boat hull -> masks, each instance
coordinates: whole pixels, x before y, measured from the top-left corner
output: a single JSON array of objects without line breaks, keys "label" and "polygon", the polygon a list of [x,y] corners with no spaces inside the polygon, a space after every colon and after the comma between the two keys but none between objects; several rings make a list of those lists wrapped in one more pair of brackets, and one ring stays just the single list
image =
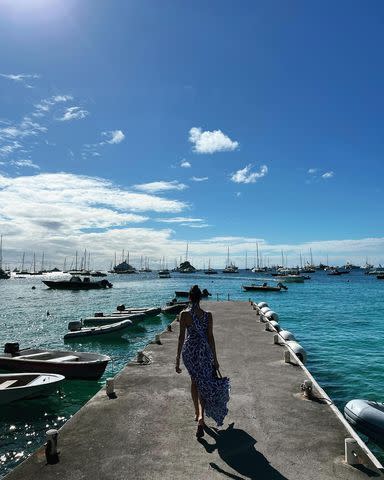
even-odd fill
[{"label": "boat hull", "polygon": [[87,283],[81,282],[81,283],[66,281],[45,281],[44,279],[43,283],[51,289],[66,290],[86,290],[101,289],[105,289],[110,288],[103,282],[91,282]]},{"label": "boat hull", "polygon": [[55,374],[39,374],[38,383],[33,384],[33,381],[37,374],[27,374],[23,373],[21,374],[10,374],[0,375],[0,381],[5,381],[8,379],[17,379],[19,376],[24,378],[30,376],[32,383],[26,385],[13,387],[2,390],[0,388],[0,405],[4,405],[15,401],[29,399],[49,395],[57,390],[60,383],[66,379],[63,375]]},{"label": "boat hull", "polygon": [[[33,372],[38,373],[40,372],[58,374],[63,375],[67,378],[80,379],[97,379],[102,376],[110,359],[107,355],[95,354],[71,351],[53,351],[59,357],[68,356],[72,355],[77,356],[78,360],[65,362],[56,362],[51,358],[44,360],[22,358],[19,356],[0,356],[0,369],[12,372]],[[19,355],[24,355],[29,353],[40,352],[35,348],[34,350],[21,350]],[[44,349],[39,351],[44,352]]]},{"label": "boat hull", "polygon": [[130,327],[132,327],[132,321],[128,320],[123,320],[123,321],[106,325],[95,327],[89,327],[83,328],[78,331],[73,331],[68,333],[64,336],[64,340],[95,340],[93,339],[101,340],[105,340],[118,339],[127,332]]},{"label": "boat hull", "polygon": [[267,287],[259,286],[242,286],[243,290],[246,291],[276,291],[280,292],[282,290],[281,287],[265,286]]}]

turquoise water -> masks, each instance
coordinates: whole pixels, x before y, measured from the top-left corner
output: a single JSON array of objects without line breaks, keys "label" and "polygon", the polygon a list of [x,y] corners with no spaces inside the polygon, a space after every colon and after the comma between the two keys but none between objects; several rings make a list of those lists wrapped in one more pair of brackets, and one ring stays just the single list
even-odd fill
[{"label": "turquoise water", "polygon": [[[158,279],[156,274],[142,274],[110,277],[114,286],[112,290],[79,292],[55,291],[47,289],[38,277],[0,281],[0,347],[8,341],[18,341],[21,347],[33,346],[102,352],[113,358],[100,381],[65,381],[60,395],[2,406],[0,417],[0,477],[43,443],[46,429],[59,427],[104,385],[106,378],[115,374],[144,346],[169,323],[170,319],[165,316],[154,317],[131,330],[121,342],[112,344],[91,342],[64,344],[62,339],[67,330],[68,321],[91,315],[98,311],[114,311],[117,305],[123,303],[128,306],[154,306],[163,304],[173,296],[175,290],[188,290],[194,282],[213,293],[212,299],[226,300],[229,294],[232,300],[265,300],[278,313],[282,327],[293,332],[308,354],[308,367],[340,409],[353,397],[384,401],[383,389],[384,379],[383,359],[384,321],[383,282],[357,271],[338,277],[327,276],[324,272],[316,272],[305,284],[289,284],[289,291],[280,293],[266,292],[260,295],[255,292],[241,292],[241,285],[259,278],[265,280],[262,275],[244,271],[237,275],[207,276],[199,273],[186,275],[175,274],[169,279]],[[373,446],[375,453],[384,461],[384,454]]]}]

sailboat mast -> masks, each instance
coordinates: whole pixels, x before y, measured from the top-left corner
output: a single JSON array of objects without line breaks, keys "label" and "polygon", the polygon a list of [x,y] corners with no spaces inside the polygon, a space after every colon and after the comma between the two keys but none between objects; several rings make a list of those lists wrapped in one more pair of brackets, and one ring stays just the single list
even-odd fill
[{"label": "sailboat mast", "polygon": [[187,241],[186,250],[186,261],[188,261],[188,248],[189,246]]},{"label": "sailboat mast", "polygon": [[2,254],[2,240],[3,236],[1,234],[0,237],[0,272],[2,269],[2,263],[3,259]]},{"label": "sailboat mast", "polygon": [[245,270],[247,270],[247,250],[245,253]]},{"label": "sailboat mast", "polygon": [[259,255],[258,242],[256,242],[256,246],[257,262],[257,268],[258,270],[260,266],[259,263]]}]

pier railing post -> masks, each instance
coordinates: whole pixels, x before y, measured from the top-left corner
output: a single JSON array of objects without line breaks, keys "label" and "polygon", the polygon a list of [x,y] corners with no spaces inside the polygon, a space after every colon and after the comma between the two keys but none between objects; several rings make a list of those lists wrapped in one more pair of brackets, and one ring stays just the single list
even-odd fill
[{"label": "pier railing post", "polygon": [[47,441],[45,445],[45,453],[47,464],[54,464],[58,463],[59,459],[59,453],[57,449],[58,437],[58,430],[54,429],[51,429],[46,432],[46,437]]}]

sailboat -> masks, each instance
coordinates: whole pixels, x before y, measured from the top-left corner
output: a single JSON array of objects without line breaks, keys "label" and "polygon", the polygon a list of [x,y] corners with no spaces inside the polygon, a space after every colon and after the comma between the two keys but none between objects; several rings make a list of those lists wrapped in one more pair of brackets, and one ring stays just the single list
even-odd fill
[{"label": "sailboat", "polygon": [[9,279],[10,277],[10,275],[9,275],[3,270],[2,265],[2,234],[0,237],[0,279]]},{"label": "sailboat", "polygon": [[208,264],[208,269],[203,272],[208,275],[216,274],[218,273],[215,269],[211,268],[210,262],[210,258]]},{"label": "sailboat", "polygon": [[228,246],[227,257],[227,262],[226,266],[222,272],[225,273],[238,273],[238,267],[233,264],[229,259],[229,248]]}]

